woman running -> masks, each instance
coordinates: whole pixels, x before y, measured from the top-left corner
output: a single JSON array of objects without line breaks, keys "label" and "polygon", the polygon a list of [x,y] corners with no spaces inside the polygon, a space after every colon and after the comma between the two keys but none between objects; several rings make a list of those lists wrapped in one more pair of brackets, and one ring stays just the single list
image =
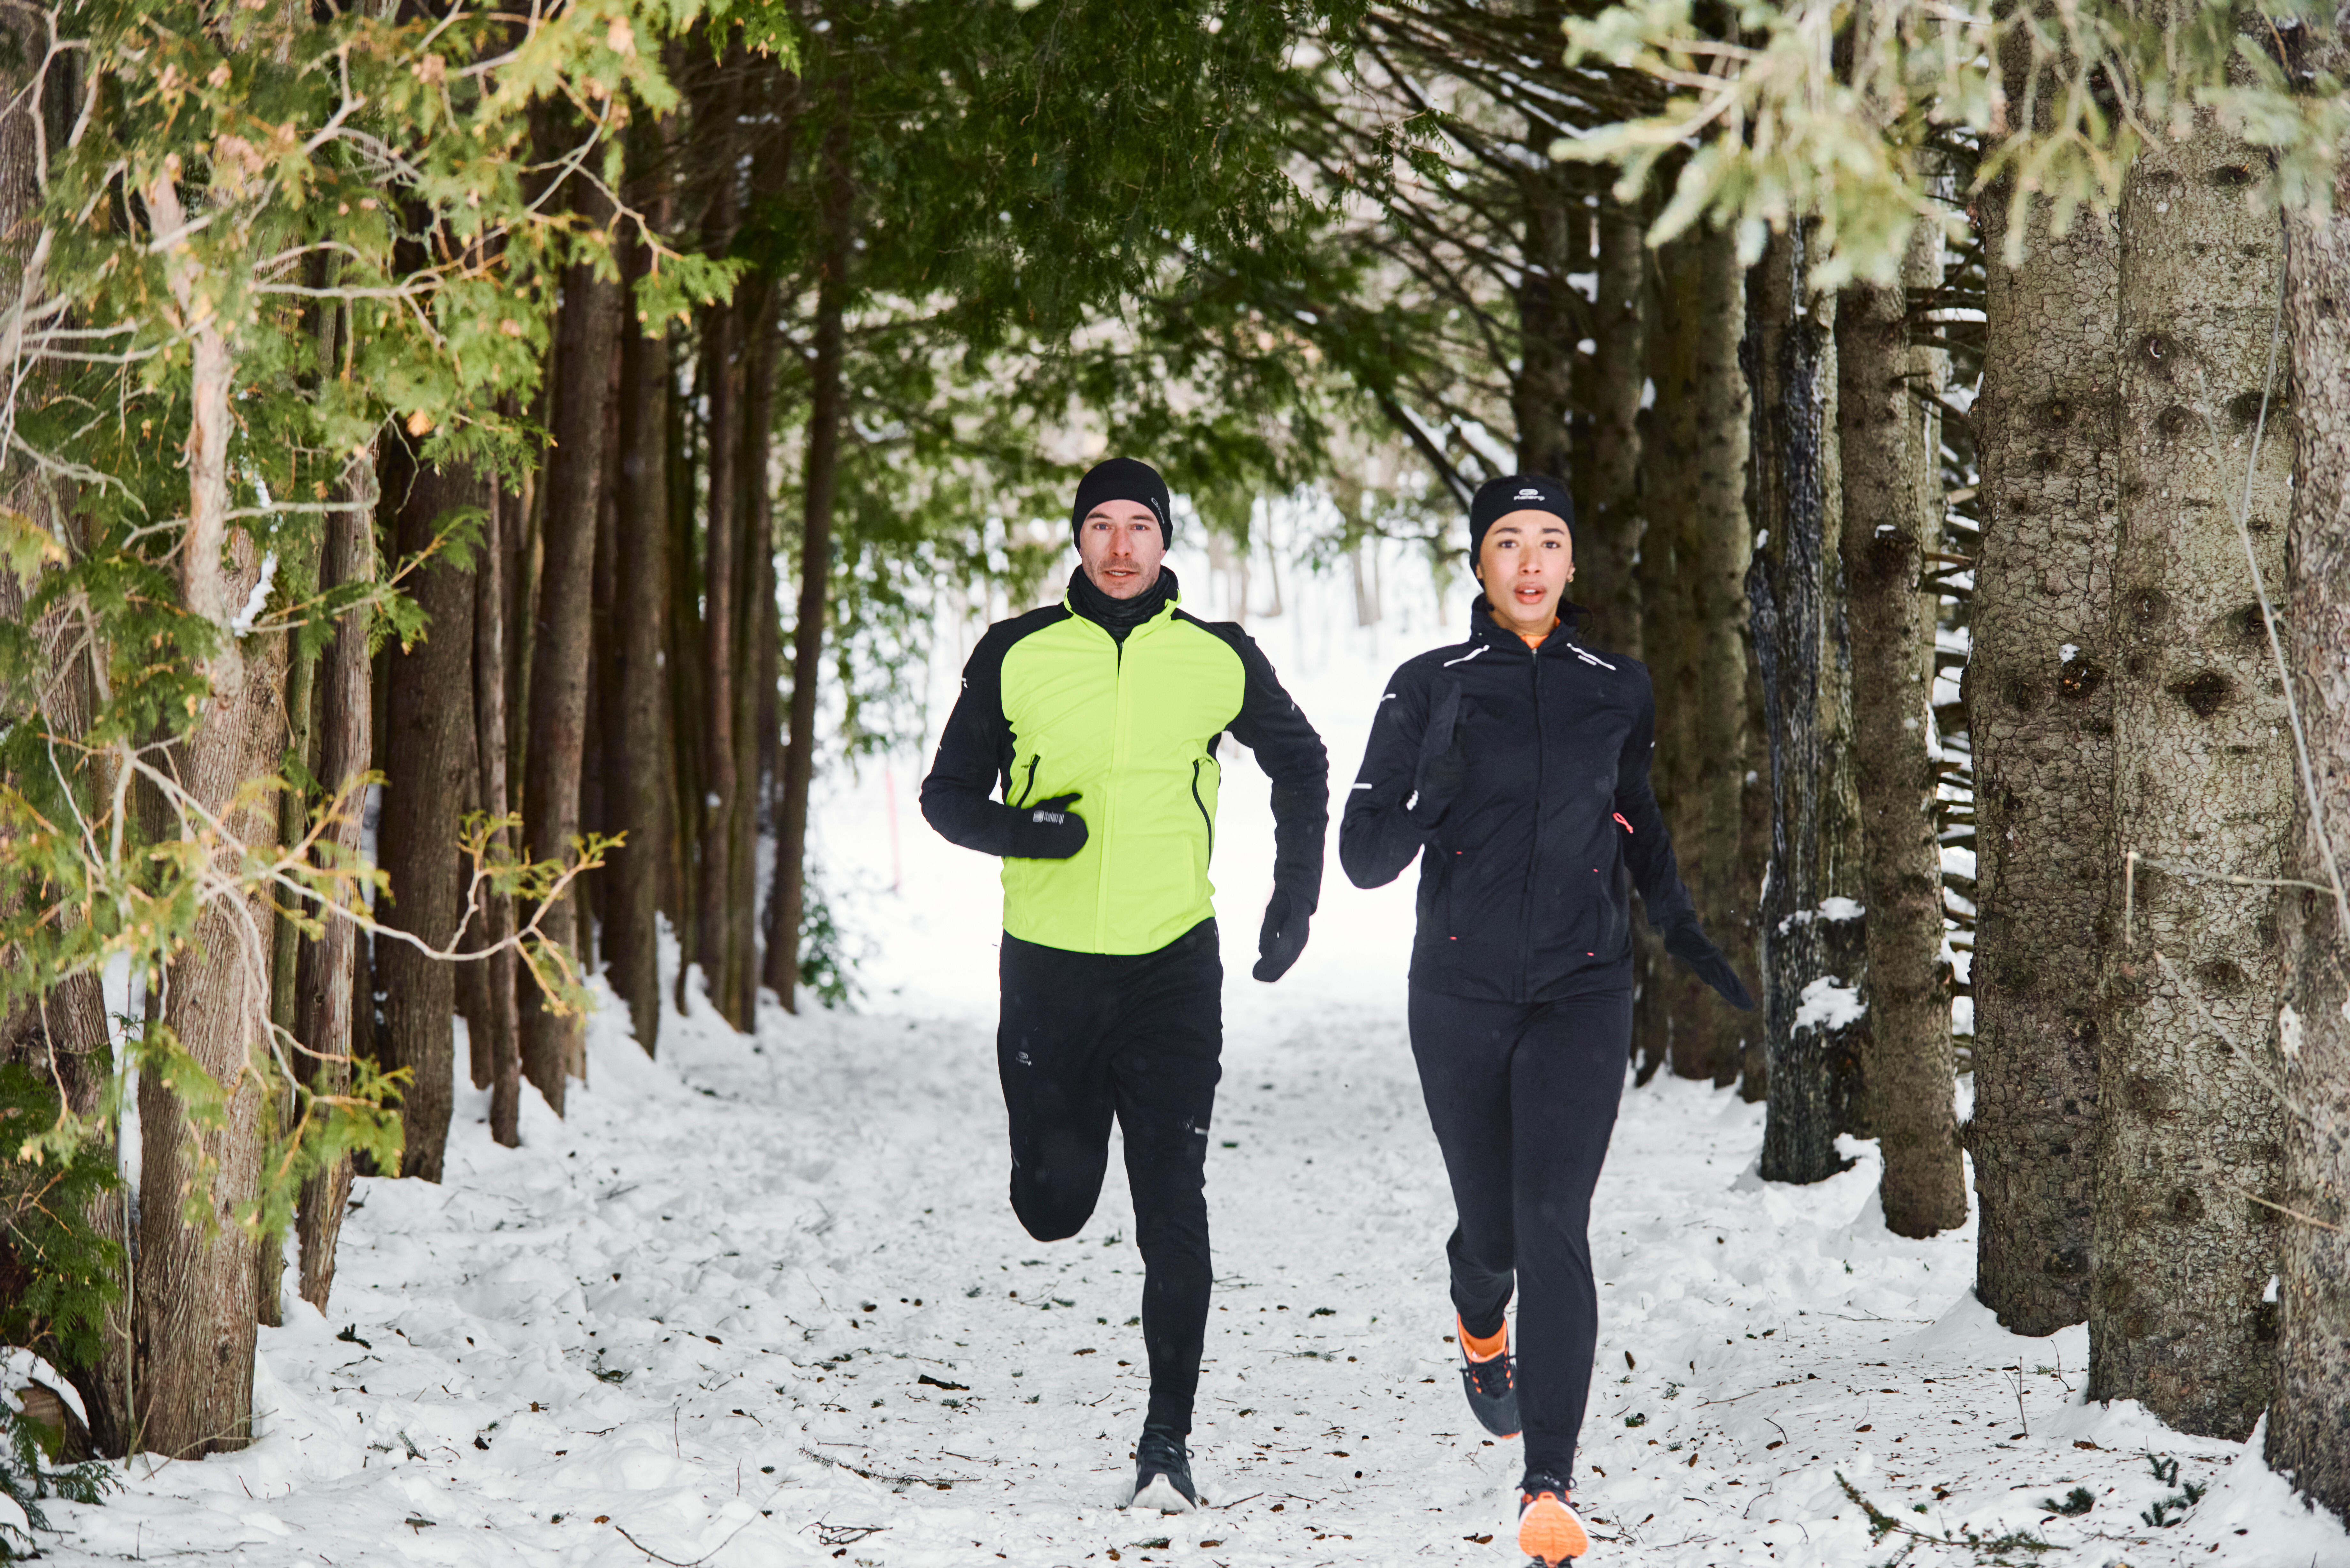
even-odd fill
[{"label": "woman running", "polygon": [[[1570,1505],[1573,1463],[1596,1349],[1596,1301],[1586,1231],[1589,1204],[1613,1127],[1628,1056],[1633,992],[1628,888],[1635,885],[1667,949],[1737,1008],[1753,1001],[1694,912],[1648,781],[1655,718],[1649,676],[1639,662],[1587,649],[1574,639],[1572,499],[1547,478],[1517,476],[1487,483],[1471,504],[1471,557],[1482,592],[1471,607],[1470,639],[1412,659],[1391,677],[1342,821],[1341,860],[1351,881],[1367,889],[1393,880],[1424,847],[1408,1005],[1412,1049],[1456,1203],[1457,1225],[1447,1245],[1467,1399],[1481,1424],[1503,1438],[1524,1435],[1519,1546],[1548,1568],[1587,1551],[1588,1536]],[[1519,1355],[1513,1359],[1504,1314],[1519,1286]]]}]

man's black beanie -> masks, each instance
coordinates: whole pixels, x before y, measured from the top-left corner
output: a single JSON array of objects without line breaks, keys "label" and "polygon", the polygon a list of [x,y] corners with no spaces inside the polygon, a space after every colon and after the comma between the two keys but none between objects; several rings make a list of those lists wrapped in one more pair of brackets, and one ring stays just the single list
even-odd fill
[{"label": "man's black beanie", "polygon": [[1563,520],[1572,535],[1575,518],[1571,495],[1563,484],[1543,476],[1513,475],[1490,480],[1476,492],[1471,507],[1471,559],[1473,564],[1480,558],[1482,539],[1493,523],[1505,514],[1523,509],[1550,513]]},{"label": "man's black beanie", "polygon": [[1171,547],[1172,525],[1169,491],[1163,479],[1153,467],[1138,460],[1124,457],[1106,459],[1083,475],[1076,491],[1072,514],[1073,538],[1081,532],[1086,516],[1095,507],[1107,501],[1125,500],[1147,505],[1159,524],[1165,546]]}]

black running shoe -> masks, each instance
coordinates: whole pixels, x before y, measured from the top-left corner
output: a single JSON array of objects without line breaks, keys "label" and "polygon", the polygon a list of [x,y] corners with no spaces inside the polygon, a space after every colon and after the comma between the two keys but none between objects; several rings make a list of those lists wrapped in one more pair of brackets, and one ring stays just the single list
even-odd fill
[{"label": "black running shoe", "polygon": [[1200,1499],[1190,1472],[1188,1449],[1180,1440],[1159,1428],[1147,1426],[1137,1448],[1138,1477],[1128,1507],[1157,1509],[1163,1513],[1189,1512],[1199,1506]]},{"label": "black running shoe", "polygon": [[1463,1385],[1469,1406],[1479,1423],[1496,1438],[1507,1439],[1520,1436],[1521,1425],[1514,1380],[1514,1357],[1506,1349],[1506,1326],[1502,1352],[1482,1359],[1472,1356],[1468,1348],[1469,1337],[1456,1317],[1456,1336],[1461,1347]]}]

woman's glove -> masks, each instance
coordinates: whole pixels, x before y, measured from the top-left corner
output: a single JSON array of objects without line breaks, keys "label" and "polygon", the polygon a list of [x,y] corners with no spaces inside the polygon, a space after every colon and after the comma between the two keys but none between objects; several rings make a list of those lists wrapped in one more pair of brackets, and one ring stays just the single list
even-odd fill
[{"label": "woman's glove", "polygon": [[1665,950],[1679,960],[1732,1006],[1748,1012],[1756,1008],[1752,997],[1721,950],[1709,940],[1696,916],[1687,915],[1666,927],[1661,934]]},{"label": "woman's glove", "polygon": [[1409,807],[1409,816],[1423,825],[1434,825],[1459,794],[1466,778],[1466,759],[1457,737],[1449,748],[1428,763],[1416,797]]},{"label": "woman's glove", "polygon": [[1067,808],[1082,795],[1073,792],[1018,809],[1019,815],[1013,827],[1009,858],[1063,859],[1077,854],[1088,840],[1088,829],[1084,820]]},{"label": "woman's glove", "polygon": [[1313,906],[1277,886],[1268,902],[1260,936],[1260,958],[1252,971],[1254,979],[1266,982],[1275,981],[1292,967],[1306,943]]}]

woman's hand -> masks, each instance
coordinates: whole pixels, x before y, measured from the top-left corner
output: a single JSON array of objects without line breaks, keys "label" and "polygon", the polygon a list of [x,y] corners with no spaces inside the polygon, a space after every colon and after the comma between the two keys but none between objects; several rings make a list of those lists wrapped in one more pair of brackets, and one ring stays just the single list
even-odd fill
[{"label": "woman's hand", "polygon": [[1666,927],[1661,934],[1665,950],[1679,961],[1732,1006],[1743,1011],[1754,1011],[1754,1000],[1721,950],[1708,938],[1695,915],[1687,915]]}]

